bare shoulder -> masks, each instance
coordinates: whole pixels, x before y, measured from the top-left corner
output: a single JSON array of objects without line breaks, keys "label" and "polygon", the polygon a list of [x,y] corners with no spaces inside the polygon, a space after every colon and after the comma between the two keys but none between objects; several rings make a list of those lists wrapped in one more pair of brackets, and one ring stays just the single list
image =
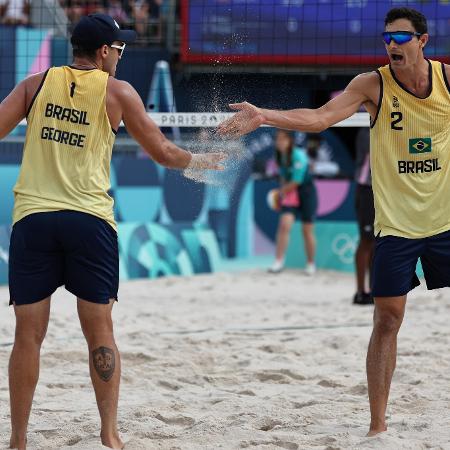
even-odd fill
[{"label": "bare shoulder", "polygon": [[108,79],[107,88],[108,94],[109,94],[118,99],[123,99],[132,94],[136,92],[134,88],[127,82],[122,80],[118,80],[111,76]]},{"label": "bare shoulder", "polygon": [[25,77],[25,81],[30,82],[42,81],[42,80],[48,71],[49,70],[46,70],[44,71],[29,75],[26,79]]},{"label": "bare shoulder", "polygon": [[353,78],[347,87],[347,89],[360,90],[366,91],[369,89],[378,88],[380,84],[379,79],[379,75],[374,71],[368,72],[360,74]]},{"label": "bare shoulder", "polygon": [[118,80],[113,77],[109,77],[107,85],[107,109],[113,128],[115,123],[119,124],[122,119],[129,128],[130,123],[130,119],[136,120],[139,118],[147,117],[143,103],[139,95],[132,85],[126,81]]},{"label": "bare shoulder", "polygon": [[107,89],[113,91],[117,91],[121,89],[127,83],[121,80],[118,80],[112,76],[109,76],[108,78],[107,85]]},{"label": "bare shoulder", "polygon": [[27,91],[34,91],[38,89],[47,73],[47,71],[42,71],[44,72],[39,72],[35,74],[33,74],[24,79],[21,83],[26,87]]},{"label": "bare shoulder", "polygon": [[356,93],[365,98],[364,105],[367,110],[368,104],[367,102],[374,105],[377,105],[380,97],[380,92],[381,88],[379,75],[374,71],[371,72],[363,73],[356,76],[349,84],[346,89],[347,92]]},{"label": "bare shoulder", "polygon": [[33,99],[38,91],[44,80],[46,75],[47,71],[43,71],[45,72],[40,72],[29,76],[20,82],[17,86],[18,91],[22,94],[25,99],[27,112],[32,103]]}]

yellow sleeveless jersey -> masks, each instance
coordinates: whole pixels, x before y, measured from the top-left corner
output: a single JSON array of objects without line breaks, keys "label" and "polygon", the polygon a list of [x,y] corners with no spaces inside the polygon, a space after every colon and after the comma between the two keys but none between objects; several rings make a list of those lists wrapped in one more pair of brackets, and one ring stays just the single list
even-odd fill
[{"label": "yellow sleeveless jersey", "polygon": [[428,61],[431,92],[426,98],[419,98],[407,90],[396,78],[389,65],[377,70],[380,77],[381,89],[377,115],[371,125],[370,144],[372,179],[375,203],[375,234],[380,236],[391,235],[409,238],[421,238],[435,235],[450,229],[450,86],[445,75],[444,65],[436,61]]},{"label": "yellow sleeveless jersey", "polygon": [[28,124],[21,170],[14,189],[15,201],[13,216],[13,224],[32,213],[62,210],[73,210],[88,213],[105,220],[116,230],[116,226],[113,214],[113,199],[107,194],[110,187],[110,166],[115,133],[112,129],[106,111],[106,88],[109,74],[96,69],[84,70],[64,66],[49,69],[33,100],[27,115]]}]

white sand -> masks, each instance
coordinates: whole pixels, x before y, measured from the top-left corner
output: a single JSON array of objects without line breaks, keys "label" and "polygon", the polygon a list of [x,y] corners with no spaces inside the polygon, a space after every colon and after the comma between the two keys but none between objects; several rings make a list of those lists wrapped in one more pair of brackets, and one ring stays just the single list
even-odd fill
[{"label": "white sand", "polygon": [[[122,354],[123,372],[119,412],[120,430],[127,444],[125,449],[288,449],[450,449],[450,290],[427,292],[421,287],[412,294],[399,341],[399,355],[389,410],[389,432],[374,438],[366,438],[369,417],[365,372],[365,353],[371,329],[372,307],[351,306],[350,301],[354,285],[353,276],[327,272],[310,279],[293,270],[273,276],[260,271],[237,274],[222,274],[122,283],[119,302],[114,309],[117,341]],[[86,347],[77,322],[75,301],[62,288],[54,297],[49,331],[42,350],[41,373],[29,426],[29,449],[100,449],[97,412],[88,372]],[[13,309],[6,307],[7,289],[0,288],[0,448],[7,447],[9,427],[7,364],[13,338]]]}]

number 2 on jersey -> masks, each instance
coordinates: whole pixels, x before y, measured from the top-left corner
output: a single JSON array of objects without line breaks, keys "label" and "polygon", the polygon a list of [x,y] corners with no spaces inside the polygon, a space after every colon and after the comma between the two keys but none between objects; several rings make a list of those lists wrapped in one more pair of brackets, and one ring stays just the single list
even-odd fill
[{"label": "number 2 on jersey", "polygon": [[401,125],[397,125],[402,121],[403,116],[401,112],[397,111],[395,112],[391,112],[391,119],[393,119],[391,123],[391,129],[396,130],[403,130],[403,128]]}]

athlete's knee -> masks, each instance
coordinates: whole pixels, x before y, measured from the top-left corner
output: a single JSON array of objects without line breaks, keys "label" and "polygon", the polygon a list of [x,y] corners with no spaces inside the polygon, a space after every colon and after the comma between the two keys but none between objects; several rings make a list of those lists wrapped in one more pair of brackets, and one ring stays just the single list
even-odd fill
[{"label": "athlete's knee", "polygon": [[16,327],[15,338],[15,345],[36,346],[41,346],[45,338],[47,330],[47,324],[38,325],[31,323],[27,326],[18,324]]},{"label": "athlete's knee", "polygon": [[45,337],[48,328],[50,307],[50,298],[44,301],[28,305],[16,306],[15,309],[16,320],[15,333],[15,344],[34,345],[41,345]]},{"label": "athlete's knee", "polygon": [[95,320],[87,320],[81,321],[81,325],[83,333],[89,346],[89,347],[97,345],[103,342],[114,342],[113,326],[111,317],[102,317]]},{"label": "athlete's knee", "polygon": [[397,334],[401,326],[403,319],[403,312],[393,308],[391,309],[385,309],[379,310],[375,309],[374,320],[374,330],[379,333],[384,334]]},{"label": "athlete's knee", "polygon": [[89,347],[97,345],[103,342],[113,343],[114,341],[113,325],[111,320],[105,320],[96,323],[92,322],[82,323],[82,330],[87,342]]}]

